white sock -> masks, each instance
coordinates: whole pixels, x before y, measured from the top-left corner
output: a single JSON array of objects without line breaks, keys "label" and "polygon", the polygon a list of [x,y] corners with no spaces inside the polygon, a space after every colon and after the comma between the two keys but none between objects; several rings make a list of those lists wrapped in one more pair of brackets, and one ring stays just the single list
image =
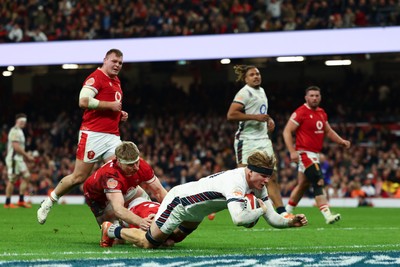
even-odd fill
[{"label": "white sock", "polygon": [[117,227],[121,227],[118,225],[112,224],[114,225],[111,225],[107,231],[107,233],[108,237],[112,238],[116,238],[115,234],[115,230]]},{"label": "white sock", "polygon": [[50,194],[49,198],[47,199],[51,200],[52,203],[51,204],[55,203],[53,202],[58,202],[59,198],[53,190]]},{"label": "white sock", "polygon": [[331,217],[331,212],[328,205],[324,204],[326,205],[321,205],[319,208],[325,219],[327,219],[330,215]]}]

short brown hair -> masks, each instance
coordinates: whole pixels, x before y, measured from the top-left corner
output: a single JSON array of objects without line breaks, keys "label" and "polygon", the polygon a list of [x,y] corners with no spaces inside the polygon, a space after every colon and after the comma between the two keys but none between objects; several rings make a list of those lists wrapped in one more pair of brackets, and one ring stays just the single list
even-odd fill
[{"label": "short brown hair", "polygon": [[111,49],[107,52],[105,57],[109,56],[109,55],[114,53],[114,55],[115,53],[117,57],[123,57],[123,53],[118,49],[117,49],[113,48],[115,49]]},{"label": "short brown hair", "polygon": [[311,86],[310,86],[306,88],[305,92],[306,96],[308,92],[311,91],[319,91],[320,93],[321,89],[317,86],[313,86],[315,85]]}]

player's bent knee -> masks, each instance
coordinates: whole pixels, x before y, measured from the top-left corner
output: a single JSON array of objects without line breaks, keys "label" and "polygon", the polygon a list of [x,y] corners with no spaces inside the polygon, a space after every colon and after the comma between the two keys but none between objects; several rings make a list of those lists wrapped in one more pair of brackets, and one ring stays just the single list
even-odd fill
[{"label": "player's bent knee", "polygon": [[318,164],[314,164],[310,166],[304,171],[304,173],[307,178],[312,184],[316,183],[321,179],[323,179],[323,175],[319,165]]},{"label": "player's bent knee", "polygon": [[323,186],[321,186],[317,184],[313,184],[314,193],[314,197],[315,196],[323,195],[324,194],[323,190]]}]

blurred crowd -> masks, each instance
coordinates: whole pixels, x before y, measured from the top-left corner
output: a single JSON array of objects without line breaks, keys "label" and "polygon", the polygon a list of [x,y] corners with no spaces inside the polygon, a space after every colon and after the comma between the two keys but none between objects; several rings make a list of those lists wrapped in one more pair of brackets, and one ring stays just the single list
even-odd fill
[{"label": "blurred crowd", "polygon": [[11,1],[1,0],[0,21],[0,42],[48,41],[57,40],[81,40],[164,36],[183,36],[194,35],[297,30],[328,29],[386,26],[400,25],[400,1],[390,0],[242,0],[134,0],[103,0],[99,1],[85,0],[46,0],[21,0]]},{"label": "blurred crowd", "polygon": [[[133,140],[138,146],[143,156],[153,167],[156,174],[167,189],[179,184],[195,180],[215,172],[235,168],[236,164],[233,147],[233,138],[238,124],[226,120],[225,114],[232,98],[218,98],[219,101],[225,101],[220,110],[213,108],[213,103],[204,99],[201,110],[194,105],[190,106],[192,96],[176,96],[175,102],[171,101],[165,93],[150,97],[155,101],[163,99],[168,103],[180,103],[182,110],[156,110],[152,105],[146,110],[143,105],[136,109],[132,106],[127,106],[126,110],[130,112],[130,118],[128,122],[121,124],[121,135],[123,140]],[[327,188],[330,197],[352,197],[360,199],[360,204],[367,205],[369,197],[400,197],[400,126],[394,122],[358,123],[348,117],[348,121],[335,111],[328,112],[333,127],[340,135],[352,141],[352,147],[349,151],[327,141],[323,150],[323,164]],[[76,146],[82,111],[78,109],[77,105],[69,111],[53,110],[57,117],[53,119],[44,113],[37,113],[37,109],[28,110],[28,125],[26,129],[27,148],[35,157],[35,162],[30,165],[32,176],[30,194],[46,194],[58,183],[61,178],[73,171]],[[279,108],[279,100],[271,100],[279,97],[270,95],[271,113],[277,127],[271,136],[276,152],[282,195],[288,197],[296,182],[297,167],[291,162],[282,138],[282,130],[292,110],[291,108]],[[3,125],[0,142],[0,194],[4,193],[6,174],[4,163],[7,132],[12,125]],[[37,105],[45,105],[55,97],[50,95],[48,99],[32,98]],[[72,106],[77,100],[71,96],[65,100]],[[81,188],[76,188],[71,194],[82,194]],[[137,110],[143,108],[143,113]],[[301,97],[297,102],[301,103]]]}]

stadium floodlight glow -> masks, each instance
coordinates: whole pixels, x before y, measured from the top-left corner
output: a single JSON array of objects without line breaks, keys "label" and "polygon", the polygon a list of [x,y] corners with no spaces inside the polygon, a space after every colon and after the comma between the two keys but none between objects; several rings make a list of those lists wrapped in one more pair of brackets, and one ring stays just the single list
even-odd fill
[{"label": "stadium floodlight glow", "polygon": [[11,72],[15,70],[15,67],[13,66],[9,66],[8,65],[7,70]]},{"label": "stadium floodlight glow", "polygon": [[302,56],[290,56],[286,57],[278,57],[276,60],[279,62],[300,62],[304,61],[305,58]]},{"label": "stadium floodlight glow", "polygon": [[[101,65],[105,54],[110,48],[120,49],[124,55],[123,59],[125,63],[130,62],[149,62],[189,60],[219,60],[224,57],[232,59],[277,57],[299,55],[305,56],[314,55],[331,55],[377,53],[391,53],[400,52],[399,40],[400,32],[400,26],[392,26],[388,27],[372,27],[364,28],[313,30],[224,34],[160,37],[88,40],[8,43],[0,44],[0,66],[62,65],[66,63],[85,64],[96,64]],[[258,43],[263,45],[254,46],[250,49],[242,49],[250,43]],[[334,40],[346,40],[338,42]]]},{"label": "stadium floodlight glow", "polygon": [[351,65],[351,60],[347,59],[343,60],[329,60],[325,61],[325,65],[328,66],[344,66]]},{"label": "stadium floodlight glow", "polygon": [[227,65],[225,64],[230,64],[231,62],[232,61],[228,58],[223,58],[225,59],[221,59],[220,62],[222,64]]},{"label": "stadium floodlight glow", "polygon": [[10,71],[3,71],[2,75],[5,77],[7,77],[12,76],[12,72]]},{"label": "stadium floodlight glow", "polygon": [[78,69],[79,67],[79,65],[77,64],[63,64],[62,67],[64,69]]}]

